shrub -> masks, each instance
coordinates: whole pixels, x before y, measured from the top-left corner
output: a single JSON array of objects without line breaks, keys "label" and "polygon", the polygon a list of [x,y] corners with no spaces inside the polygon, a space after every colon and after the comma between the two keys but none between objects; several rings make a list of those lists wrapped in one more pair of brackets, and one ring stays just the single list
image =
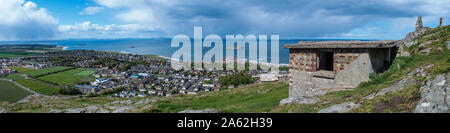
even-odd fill
[{"label": "shrub", "polygon": [[81,94],[81,91],[77,89],[72,86],[68,86],[70,87],[61,88],[59,91],[60,94],[67,95],[76,95]]}]

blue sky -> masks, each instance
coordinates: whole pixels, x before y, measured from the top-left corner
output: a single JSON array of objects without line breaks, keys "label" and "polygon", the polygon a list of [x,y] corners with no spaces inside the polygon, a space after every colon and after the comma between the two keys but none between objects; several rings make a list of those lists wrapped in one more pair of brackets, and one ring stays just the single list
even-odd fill
[{"label": "blue sky", "polygon": [[416,17],[420,15],[423,16],[425,26],[436,27],[440,17],[444,17],[444,24],[449,25],[449,18],[450,0],[313,0],[190,0],[61,0],[53,1],[45,0],[3,0],[0,9],[0,40],[4,41],[15,40],[38,40],[61,39],[96,38],[148,38],[171,37],[177,34],[183,34],[192,35],[194,26],[203,26],[203,35],[212,34],[227,35],[231,34],[280,35],[280,38],[337,39],[401,39],[405,34],[414,30]]}]

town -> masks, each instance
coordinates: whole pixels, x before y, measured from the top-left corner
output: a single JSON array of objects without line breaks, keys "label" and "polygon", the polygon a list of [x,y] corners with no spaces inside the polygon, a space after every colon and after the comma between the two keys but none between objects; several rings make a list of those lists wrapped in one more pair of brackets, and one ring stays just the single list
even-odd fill
[{"label": "town", "polygon": [[144,55],[128,54],[117,52],[98,51],[88,50],[43,50],[34,54],[23,56],[4,57],[0,58],[1,64],[0,76],[22,85],[34,93],[45,95],[80,95],[92,97],[95,96],[126,97],[136,97],[159,96],[167,97],[179,94],[195,94],[203,92],[216,91],[223,89],[232,89],[236,87],[243,86],[257,82],[272,82],[280,80],[287,80],[288,76],[287,69],[282,66],[278,74],[274,74],[269,71],[257,70],[234,71],[230,70],[175,70],[171,67],[169,59],[153,55]]}]

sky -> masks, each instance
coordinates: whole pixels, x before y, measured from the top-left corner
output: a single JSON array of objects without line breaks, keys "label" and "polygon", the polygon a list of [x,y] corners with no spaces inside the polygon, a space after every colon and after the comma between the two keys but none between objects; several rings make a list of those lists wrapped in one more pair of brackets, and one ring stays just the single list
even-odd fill
[{"label": "sky", "polygon": [[424,26],[435,27],[439,24],[439,17],[443,17],[445,26],[449,24],[450,0],[188,0],[58,0],[1,0],[0,9],[0,41],[43,40],[72,39],[141,38],[170,38],[178,34],[184,34],[192,36],[194,27],[200,25],[203,29],[203,36],[210,34],[217,34],[221,36],[242,34],[247,35],[251,34],[258,35],[279,35],[283,39],[401,39],[409,32],[414,31],[417,16],[423,16]]}]

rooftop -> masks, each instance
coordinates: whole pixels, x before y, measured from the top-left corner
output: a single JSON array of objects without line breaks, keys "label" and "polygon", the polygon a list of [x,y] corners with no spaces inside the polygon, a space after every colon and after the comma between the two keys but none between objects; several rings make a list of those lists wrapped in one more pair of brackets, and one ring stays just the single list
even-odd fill
[{"label": "rooftop", "polygon": [[395,44],[396,40],[382,40],[380,41],[299,41],[298,44],[287,44],[282,47],[287,48],[294,48],[307,49],[326,48],[390,48],[395,46]]}]

